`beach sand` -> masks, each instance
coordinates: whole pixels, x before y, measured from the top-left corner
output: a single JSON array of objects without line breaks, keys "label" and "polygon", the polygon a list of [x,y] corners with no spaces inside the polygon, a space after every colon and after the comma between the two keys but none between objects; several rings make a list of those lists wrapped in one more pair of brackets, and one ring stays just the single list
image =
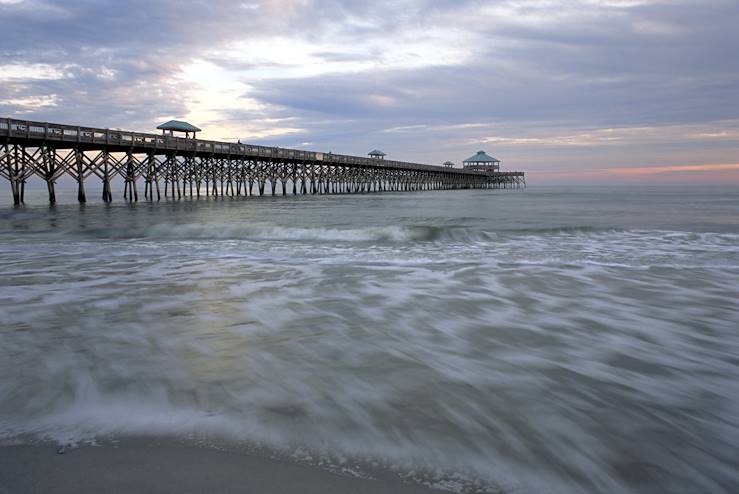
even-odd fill
[{"label": "beach sand", "polygon": [[396,480],[375,480],[342,476],[314,467],[261,457],[238,451],[226,451],[184,444],[175,441],[145,440],[128,440],[100,446],[84,446],[67,450],[61,455],[54,444],[28,445],[8,445],[0,447],[0,494],[37,493],[209,493],[228,493],[237,492],[269,494],[350,493],[354,494],[387,493],[419,494],[443,492]]}]

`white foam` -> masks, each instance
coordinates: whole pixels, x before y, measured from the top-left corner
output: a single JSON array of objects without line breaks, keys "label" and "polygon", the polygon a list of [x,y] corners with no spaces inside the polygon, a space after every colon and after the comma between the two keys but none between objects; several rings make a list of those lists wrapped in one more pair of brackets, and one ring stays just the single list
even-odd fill
[{"label": "white foam", "polygon": [[[633,459],[670,473],[673,484],[711,480],[705,465],[730,465],[729,447],[706,446],[736,443],[739,387],[736,372],[739,273],[737,235],[647,231],[567,231],[486,233],[475,229],[429,229],[399,226],[356,228],[290,228],[266,224],[196,224],[186,227],[162,224],[127,237],[0,243],[0,262],[5,270],[0,292],[0,439],[9,440],[27,435],[71,443],[109,436],[146,434],[235,439],[305,453],[315,462],[323,455],[396,464],[402,474],[436,486],[462,490],[481,477],[494,485],[517,485],[546,492],[629,491],[629,479],[613,470]],[[685,478],[686,460],[705,468]]]}]

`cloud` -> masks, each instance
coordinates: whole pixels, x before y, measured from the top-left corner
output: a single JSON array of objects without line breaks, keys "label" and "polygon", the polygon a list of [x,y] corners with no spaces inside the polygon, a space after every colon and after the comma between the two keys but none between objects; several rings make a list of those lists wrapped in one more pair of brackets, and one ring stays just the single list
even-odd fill
[{"label": "cloud", "polygon": [[66,77],[66,68],[70,66],[63,64],[56,65],[48,64],[30,64],[14,63],[12,64],[4,64],[0,65],[0,82],[24,81],[39,80],[47,80],[60,79]]},{"label": "cloud", "polygon": [[0,0],[0,57],[0,113],[44,120],[148,130],[165,118],[187,118],[203,128],[205,137],[270,142],[281,146],[310,142],[318,149],[360,154],[378,146],[394,157],[432,162],[456,161],[483,145],[513,167],[546,173],[554,168],[584,171],[637,163],[727,162],[739,152],[739,58],[734,54],[739,38],[735,25],[739,6],[734,0],[505,0],[485,2],[477,0],[280,0],[249,2],[218,0],[189,2],[187,8],[175,0],[102,2],[87,0]]},{"label": "cloud", "polygon": [[667,173],[688,172],[702,172],[727,171],[739,171],[739,163],[733,164],[709,164],[687,165],[658,166],[650,167],[635,167],[613,168],[607,170],[607,172],[615,175],[638,176]]},{"label": "cloud", "polygon": [[43,108],[57,106],[58,102],[58,98],[57,95],[46,95],[48,96],[30,97],[0,100],[0,107],[5,106],[15,107],[17,112],[21,113],[25,110],[26,112],[33,111],[39,108]]}]

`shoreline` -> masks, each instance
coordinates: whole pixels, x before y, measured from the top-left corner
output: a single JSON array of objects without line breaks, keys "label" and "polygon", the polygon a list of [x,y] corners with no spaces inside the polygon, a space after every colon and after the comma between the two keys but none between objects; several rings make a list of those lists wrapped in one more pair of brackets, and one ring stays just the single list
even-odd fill
[{"label": "shoreline", "polygon": [[160,438],[135,438],[78,446],[60,451],[59,445],[52,442],[33,444],[13,444],[0,446],[0,494],[33,493],[137,493],[213,493],[244,492],[285,494],[334,493],[373,494],[377,493],[428,494],[448,492],[395,478],[365,478],[343,475],[314,466],[256,455],[248,452],[195,445],[172,439]]}]

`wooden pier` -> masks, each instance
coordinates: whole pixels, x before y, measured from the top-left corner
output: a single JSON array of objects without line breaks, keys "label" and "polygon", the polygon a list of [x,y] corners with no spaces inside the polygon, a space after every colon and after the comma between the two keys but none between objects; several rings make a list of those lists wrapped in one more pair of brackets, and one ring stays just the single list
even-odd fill
[{"label": "wooden pier", "polygon": [[483,188],[504,189],[525,187],[524,172],[489,172],[335,154],[133,132],[28,121],[7,118],[0,120],[0,175],[9,181],[14,203],[23,204],[26,181],[35,176],[46,182],[51,204],[56,201],[55,182],[64,175],[72,177],[77,183],[79,202],[86,203],[85,180],[93,176],[102,182],[102,200],[110,203],[113,198],[111,183],[118,176],[124,183],[123,198],[129,201],[139,201],[139,184],[143,181],[143,197],[147,200],[159,200],[163,197],[177,199],[184,197],[265,195],[265,189],[271,194],[324,194]]}]

